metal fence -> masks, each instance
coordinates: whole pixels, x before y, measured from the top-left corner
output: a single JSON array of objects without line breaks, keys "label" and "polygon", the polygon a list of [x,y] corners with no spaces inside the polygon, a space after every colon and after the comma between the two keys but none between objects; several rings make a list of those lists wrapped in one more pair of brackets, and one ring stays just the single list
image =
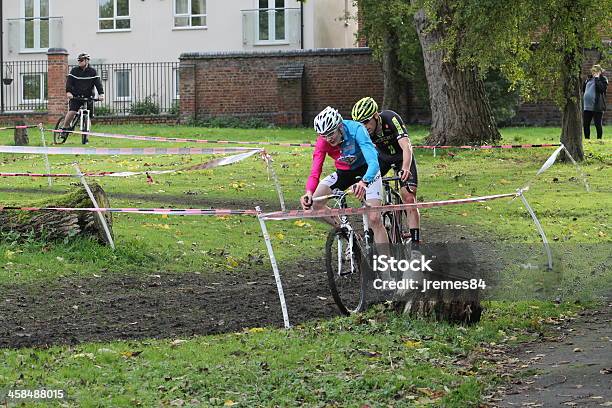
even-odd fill
[{"label": "metal fence", "polygon": [[0,96],[0,112],[47,111],[47,60],[34,60],[32,61],[7,61],[3,63],[2,72],[2,80]]},{"label": "metal fence", "polygon": [[95,110],[97,116],[136,115],[178,114],[179,101],[178,84],[179,62],[161,62],[159,63],[129,63],[107,64],[92,64],[100,76],[104,89],[105,102],[97,103]]}]

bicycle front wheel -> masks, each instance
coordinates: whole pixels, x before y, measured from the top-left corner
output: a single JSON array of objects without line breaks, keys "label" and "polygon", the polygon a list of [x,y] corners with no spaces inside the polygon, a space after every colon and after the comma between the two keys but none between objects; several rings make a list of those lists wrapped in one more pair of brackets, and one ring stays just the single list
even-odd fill
[{"label": "bicycle front wheel", "polygon": [[366,290],[367,280],[361,262],[361,251],[355,236],[351,244],[348,234],[345,230],[339,228],[335,228],[330,231],[327,240],[325,250],[326,269],[328,278],[328,282],[333,299],[342,313],[347,315],[363,311],[366,306]]},{"label": "bicycle front wheel", "polygon": [[[63,144],[67,140],[69,133],[65,132],[53,132],[53,136],[54,144]],[[61,116],[58,120],[56,124],[54,129],[56,130],[60,130],[63,126],[65,116]]]}]

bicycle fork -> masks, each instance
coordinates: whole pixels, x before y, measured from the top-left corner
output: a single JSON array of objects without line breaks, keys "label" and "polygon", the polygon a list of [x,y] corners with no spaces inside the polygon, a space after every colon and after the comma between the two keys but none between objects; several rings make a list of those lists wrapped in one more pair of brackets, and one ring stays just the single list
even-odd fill
[{"label": "bicycle fork", "polygon": [[342,241],[340,238],[338,241],[338,273],[342,276],[342,263],[347,255],[349,259],[350,267],[349,272],[345,274],[350,274],[356,271],[355,259],[354,254],[353,248],[354,242],[354,231],[348,220],[348,216],[340,216],[340,228],[347,231],[347,239],[348,241],[346,249],[342,248]]}]

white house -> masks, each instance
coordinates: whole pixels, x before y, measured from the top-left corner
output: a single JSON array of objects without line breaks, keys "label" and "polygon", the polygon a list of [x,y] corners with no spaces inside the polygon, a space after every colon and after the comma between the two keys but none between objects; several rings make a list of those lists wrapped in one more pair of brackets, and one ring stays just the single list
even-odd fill
[{"label": "white house", "polygon": [[136,102],[154,98],[163,112],[172,110],[178,100],[178,57],[185,52],[230,51],[261,51],[324,48],[348,48],[356,46],[357,20],[353,0],[185,0],[12,0],[0,2],[2,9],[2,78],[5,84],[0,89],[0,111],[45,110],[47,95],[46,53],[49,48],[64,48],[69,52],[69,64],[76,64],[76,56],[83,51],[89,53],[102,78],[109,99],[104,105],[113,112],[129,113]]},{"label": "white house", "polygon": [[72,57],[83,51],[90,53],[95,63],[151,62],[175,61],[182,52],[269,50],[325,48],[344,48],[356,46],[356,11],[351,0],[308,0],[301,2],[294,0],[11,0],[3,2],[4,33],[3,37],[4,61],[45,59],[47,48],[65,48]]}]

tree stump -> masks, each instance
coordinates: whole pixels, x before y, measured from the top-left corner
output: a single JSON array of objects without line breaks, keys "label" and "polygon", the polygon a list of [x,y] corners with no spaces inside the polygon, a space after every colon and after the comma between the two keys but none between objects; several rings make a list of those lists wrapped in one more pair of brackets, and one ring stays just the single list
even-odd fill
[{"label": "tree stump", "polygon": [[482,312],[478,290],[431,289],[423,293],[419,292],[411,295],[407,300],[399,303],[398,307],[403,313],[414,317],[425,318],[431,318],[438,321],[444,321],[452,323],[464,323],[468,324],[477,323],[480,319]]},{"label": "tree stump", "polygon": [[[16,146],[24,146],[29,144],[28,129],[26,128],[18,128],[14,129],[14,141]],[[14,126],[24,126],[26,122],[22,121],[17,121]]]},{"label": "tree stump", "polygon": [[[421,249],[425,260],[431,259],[430,268],[434,271],[416,273],[412,276],[418,283],[418,289],[412,290],[402,297],[400,302],[395,303],[396,308],[403,313],[414,317],[431,319],[453,323],[473,324],[479,321],[482,314],[481,297],[481,291],[488,280],[483,278],[487,273],[486,266],[476,261],[469,247],[465,245],[430,244],[425,246]],[[426,283],[430,285],[425,291],[421,291]]]},{"label": "tree stump", "polygon": [[[51,241],[61,240],[78,236],[92,237],[103,245],[110,245],[99,216],[95,212],[79,211],[31,211],[7,210],[0,212],[0,240],[8,236],[19,239],[33,238]],[[31,203],[22,206],[36,207],[91,208],[93,205],[84,187],[81,186],[65,194],[45,202]],[[109,207],[109,201],[103,189],[96,183],[91,183],[90,188],[100,207]],[[107,223],[112,237],[112,213],[103,213]]]}]

